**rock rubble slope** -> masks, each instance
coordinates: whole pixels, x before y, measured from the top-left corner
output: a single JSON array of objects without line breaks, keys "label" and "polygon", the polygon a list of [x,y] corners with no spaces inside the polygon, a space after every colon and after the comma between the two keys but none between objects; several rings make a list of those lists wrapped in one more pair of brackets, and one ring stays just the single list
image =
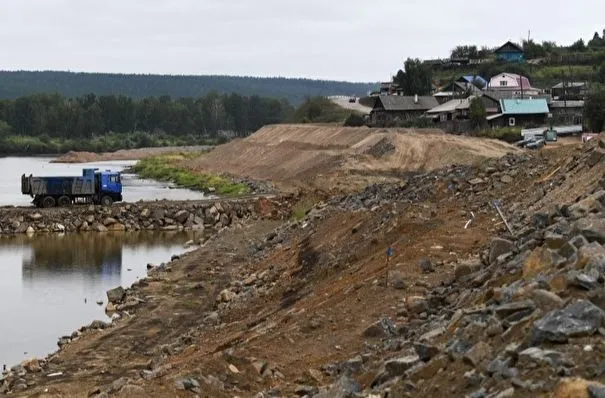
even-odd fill
[{"label": "rock rubble slope", "polygon": [[[360,192],[331,198],[314,206],[302,220],[263,220],[242,224],[214,236],[198,250],[150,271],[149,277],[121,294],[112,324],[92,326],[62,342],[60,351],[43,360],[19,365],[4,375],[2,392],[35,396],[49,396],[312,397],[602,397],[605,385],[605,135],[587,144],[531,153],[520,152],[466,166],[449,166],[429,172],[407,175],[395,184],[372,185]],[[385,251],[390,245],[395,252],[387,267]],[[507,223],[502,222],[495,206],[503,213]]]}]

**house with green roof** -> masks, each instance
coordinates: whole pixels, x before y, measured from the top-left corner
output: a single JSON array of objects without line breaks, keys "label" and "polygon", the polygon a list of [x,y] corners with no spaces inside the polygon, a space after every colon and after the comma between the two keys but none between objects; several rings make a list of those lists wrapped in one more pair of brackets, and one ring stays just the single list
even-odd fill
[{"label": "house with green roof", "polygon": [[548,103],[546,99],[541,98],[535,99],[500,99],[499,104],[499,112],[486,118],[492,127],[518,127],[545,126],[548,122],[550,114]]}]

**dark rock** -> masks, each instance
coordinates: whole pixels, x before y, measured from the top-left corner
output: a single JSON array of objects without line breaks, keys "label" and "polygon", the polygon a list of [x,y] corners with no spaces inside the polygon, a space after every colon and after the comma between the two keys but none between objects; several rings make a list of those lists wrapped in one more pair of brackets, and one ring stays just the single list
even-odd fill
[{"label": "dark rock", "polygon": [[440,349],[438,347],[420,343],[414,343],[414,347],[415,351],[419,357],[423,362],[427,362],[440,353]]},{"label": "dark rock", "polygon": [[464,374],[464,377],[466,381],[466,387],[469,388],[473,388],[479,386],[484,382],[485,378],[482,374],[473,369],[474,370],[469,371]]},{"label": "dark rock", "polygon": [[547,248],[554,250],[558,250],[562,248],[567,242],[567,241],[563,235],[557,234],[549,232],[547,232],[544,237],[544,243]]},{"label": "dark rock", "polygon": [[423,272],[426,273],[430,273],[435,272],[435,270],[433,264],[430,259],[426,259],[426,258],[419,261],[418,265]]},{"label": "dark rock", "polygon": [[199,382],[195,379],[190,377],[182,379],[175,381],[175,385],[178,390],[187,390],[187,391],[191,390],[195,388],[199,388],[200,386]]},{"label": "dark rock", "polygon": [[603,202],[605,199],[605,190],[602,190],[584,199],[579,202],[569,206],[568,211],[571,218],[577,219],[588,216],[590,213],[594,213],[599,212],[603,210]]},{"label": "dark rock", "polygon": [[518,373],[517,369],[510,367],[512,359],[510,358],[502,359],[495,359],[489,363],[487,367],[487,371],[490,376],[495,377],[506,379],[511,379],[517,377]]},{"label": "dark rock", "polygon": [[318,393],[318,388],[311,386],[299,385],[295,390],[295,394],[301,397],[307,396],[311,397]]},{"label": "dark rock", "polygon": [[589,242],[597,242],[601,244],[605,244],[605,218],[603,217],[598,218],[594,217],[588,217],[578,220],[574,225],[574,232],[578,233],[585,237]]},{"label": "dark rock", "polygon": [[471,398],[486,398],[487,396],[487,390],[484,388],[482,388],[477,391],[474,392],[467,397]]},{"label": "dark rock", "polygon": [[537,347],[531,347],[519,353],[519,358],[516,366],[527,368],[532,366],[530,365],[534,363],[541,364],[545,364],[550,366],[556,368],[562,365],[567,366],[573,366],[573,364],[560,352],[552,350],[544,350]]},{"label": "dark rock", "polygon": [[445,351],[452,360],[460,359],[467,351],[471,349],[473,345],[469,342],[465,340],[451,340],[446,346]]},{"label": "dark rock", "polygon": [[596,384],[592,384],[588,386],[588,390],[589,398],[605,398],[605,386],[601,384],[597,385]]},{"label": "dark rock", "polygon": [[376,377],[372,383],[372,386],[379,386],[390,380],[400,376],[404,375],[407,371],[420,363],[420,358],[417,356],[406,356],[408,357],[397,358],[389,360],[385,362],[382,369]]},{"label": "dark rock", "polygon": [[588,295],[589,300],[596,306],[600,308],[605,311],[605,289],[602,288],[597,290],[591,291]]},{"label": "dark rock", "polygon": [[394,337],[396,334],[396,327],[390,319],[386,318],[381,320],[370,326],[364,331],[363,336],[369,338],[377,338]]},{"label": "dark rock", "polygon": [[569,243],[579,250],[580,248],[589,244],[589,243],[585,237],[581,235],[578,235],[569,240]]},{"label": "dark rock", "polygon": [[175,261],[180,260],[181,257],[178,255],[172,255],[170,261]]},{"label": "dark rock", "polygon": [[124,298],[126,293],[123,287],[119,286],[119,287],[109,290],[107,292],[108,301],[111,303],[120,303]]},{"label": "dark rock", "polygon": [[598,274],[596,276],[578,272],[579,271],[571,270],[566,277],[568,286],[574,286],[582,288],[586,290],[593,290],[597,289],[601,286],[598,282]]},{"label": "dark rock", "polygon": [[525,301],[520,301],[504,304],[499,306],[495,308],[495,312],[501,320],[509,317],[514,314],[520,312],[525,312],[530,311],[531,314],[535,309],[535,303],[531,300],[523,300]]},{"label": "dark rock", "polygon": [[342,376],[337,382],[332,385],[330,389],[315,396],[315,398],[352,398],[361,391],[360,385],[353,379],[347,376]]},{"label": "dark rock", "polygon": [[174,218],[178,223],[183,224],[188,220],[189,216],[189,212],[185,210],[180,210],[182,211],[177,212]]},{"label": "dark rock", "polygon": [[490,247],[489,258],[489,262],[491,263],[495,262],[497,258],[501,256],[510,252],[513,252],[515,247],[513,242],[509,240],[500,238],[494,238],[491,242]]},{"label": "dark rock", "polygon": [[536,321],[529,337],[528,342],[530,346],[538,345],[545,341],[559,343],[563,343],[567,342],[569,338],[590,336],[596,333],[599,327],[603,325],[605,321],[605,312],[588,301],[580,300],[566,307],[565,309],[552,311],[540,320]]},{"label": "dark rock", "polygon": [[350,375],[348,376],[354,375],[362,371],[363,369],[363,358],[360,356],[356,356],[358,357],[353,358],[342,363],[340,367],[341,371],[346,375]]}]

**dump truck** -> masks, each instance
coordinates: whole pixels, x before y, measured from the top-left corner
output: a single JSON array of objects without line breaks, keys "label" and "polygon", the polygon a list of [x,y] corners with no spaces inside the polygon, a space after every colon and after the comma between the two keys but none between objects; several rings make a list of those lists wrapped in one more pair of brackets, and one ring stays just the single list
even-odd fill
[{"label": "dump truck", "polygon": [[31,196],[33,199],[32,203],[37,207],[48,208],[57,206],[66,207],[75,204],[100,204],[108,207],[115,202],[122,201],[122,191],[121,176],[119,172],[113,172],[109,170],[104,171],[94,168],[84,168],[81,176],[62,176],[40,177],[22,175],[21,183],[22,189],[22,194]]}]

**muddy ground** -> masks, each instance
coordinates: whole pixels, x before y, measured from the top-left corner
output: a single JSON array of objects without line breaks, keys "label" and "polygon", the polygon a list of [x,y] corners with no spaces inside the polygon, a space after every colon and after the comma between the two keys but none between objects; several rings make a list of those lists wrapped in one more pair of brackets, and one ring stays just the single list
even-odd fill
[{"label": "muddy ground", "polygon": [[[555,344],[538,345],[528,355],[528,335],[550,311],[589,297],[604,311],[605,300],[599,299],[605,273],[586,277],[575,275],[588,289],[564,282],[567,274],[593,260],[591,251],[574,258],[574,263],[547,261],[541,253],[556,256],[541,244],[562,244],[574,234],[561,226],[591,222],[580,231],[591,250],[603,250],[598,224],[605,215],[605,196],[598,196],[605,187],[605,138],[584,146],[572,145],[535,152],[516,153],[470,165],[448,166],[424,173],[402,177],[397,183],[371,186],[360,192],[330,198],[316,205],[302,220],[262,218],[225,229],[201,248],[152,271],[148,279],[137,284],[120,301],[132,304],[109,325],[96,325],[66,339],[60,351],[42,361],[26,363],[6,375],[3,392],[13,391],[13,396],[52,397],[150,397],[293,397],[438,397],[442,396],[507,397],[544,396],[587,397],[605,381],[605,347],[600,329],[605,333],[605,314],[591,308],[597,323]],[[550,301],[543,309],[533,291],[543,290]],[[512,235],[491,202],[497,199],[511,229]],[[392,245],[395,254],[387,265],[385,250]],[[506,364],[495,370],[491,365],[500,358]],[[271,203],[265,203],[264,214],[272,214]],[[545,240],[547,227],[556,236]]]}]

